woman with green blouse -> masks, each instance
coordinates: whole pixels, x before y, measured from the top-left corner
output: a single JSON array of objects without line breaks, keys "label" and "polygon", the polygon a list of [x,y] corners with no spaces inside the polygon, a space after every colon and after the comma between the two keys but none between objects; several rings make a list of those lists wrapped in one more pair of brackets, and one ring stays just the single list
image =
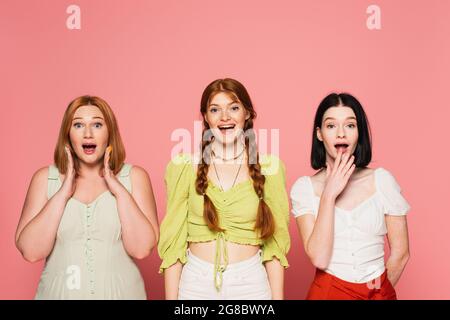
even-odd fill
[{"label": "woman with green blouse", "polygon": [[167,192],[167,213],[161,225],[158,251],[162,261],[160,272],[164,272],[166,299],[283,299],[284,268],[288,267],[287,255],[290,245],[290,239],[288,231],[289,213],[288,199],[285,184],[285,170],[283,162],[274,155],[258,155],[253,132],[253,122],[256,116],[250,97],[242,84],[232,79],[218,79],[207,86],[202,95],[201,110],[204,126],[201,152],[197,154],[180,154],[173,158],[167,166],[165,177]]}]

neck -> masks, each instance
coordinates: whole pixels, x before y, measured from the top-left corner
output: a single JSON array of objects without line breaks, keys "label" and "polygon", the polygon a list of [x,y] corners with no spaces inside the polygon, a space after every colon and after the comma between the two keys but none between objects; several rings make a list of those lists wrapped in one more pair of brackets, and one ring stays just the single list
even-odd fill
[{"label": "neck", "polygon": [[226,144],[216,141],[212,142],[211,149],[212,150],[214,159],[218,159],[224,161],[230,161],[242,158],[242,155],[245,154],[245,145],[237,140],[236,142]]},{"label": "neck", "polygon": [[89,164],[79,161],[80,166],[79,173],[80,173],[80,177],[87,177],[98,176],[101,168],[101,163]]}]

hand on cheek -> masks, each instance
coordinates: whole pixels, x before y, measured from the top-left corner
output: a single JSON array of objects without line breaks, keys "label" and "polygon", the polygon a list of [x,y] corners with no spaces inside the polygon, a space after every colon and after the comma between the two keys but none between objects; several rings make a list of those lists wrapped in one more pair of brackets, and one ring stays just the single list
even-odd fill
[{"label": "hand on cheek", "polygon": [[106,149],[104,159],[104,178],[111,193],[116,196],[120,192],[124,190],[125,190],[121,183],[118,180],[114,173],[111,169],[109,164],[111,152],[112,152],[112,146],[108,146]]}]

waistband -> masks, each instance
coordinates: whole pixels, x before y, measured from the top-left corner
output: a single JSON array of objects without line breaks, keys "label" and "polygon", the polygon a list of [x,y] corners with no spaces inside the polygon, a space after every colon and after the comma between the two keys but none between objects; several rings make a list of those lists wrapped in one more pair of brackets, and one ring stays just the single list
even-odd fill
[{"label": "waistband", "polygon": [[[238,272],[243,271],[251,267],[261,264],[261,256],[262,250],[260,249],[256,254],[249,258],[241,261],[230,264],[228,260],[228,254],[226,246],[226,241],[223,235],[219,235],[216,241],[216,245],[215,260],[213,264],[196,256],[188,249],[187,250],[188,259],[190,264],[197,269],[206,272],[213,271],[214,275],[214,282],[216,290],[219,291],[221,290],[223,279],[223,274],[225,271],[232,272]],[[222,259],[224,263],[222,265]]]},{"label": "waistband", "polygon": [[359,283],[346,281],[340,278],[320,269],[316,269],[315,278],[315,280],[322,281],[334,281],[348,287],[357,287],[366,288],[369,286],[371,286],[379,279],[382,284],[386,279],[387,277],[387,269],[385,269],[383,273],[377,277],[373,279],[366,282]]}]

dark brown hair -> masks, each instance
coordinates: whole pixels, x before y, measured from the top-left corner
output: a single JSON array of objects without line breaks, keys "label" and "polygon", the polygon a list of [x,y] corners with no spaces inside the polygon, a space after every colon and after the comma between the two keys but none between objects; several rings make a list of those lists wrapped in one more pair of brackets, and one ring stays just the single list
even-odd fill
[{"label": "dark brown hair", "polygon": [[324,98],[319,105],[316,112],[312,136],[311,161],[311,167],[317,170],[325,167],[326,161],[326,150],[323,142],[318,139],[317,134],[317,128],[321,128],[324,114],[330,107],[345,106],[351,108],[355,114],[357,122],[358,136],[357,146],[354,152],[355,159],[354,162],[357,168],[361,168],[366,167],[371,162],[372,154],[372,146],[370,128],[366,114],[360,102],[353,96],[347,93],[331,93]]}]

